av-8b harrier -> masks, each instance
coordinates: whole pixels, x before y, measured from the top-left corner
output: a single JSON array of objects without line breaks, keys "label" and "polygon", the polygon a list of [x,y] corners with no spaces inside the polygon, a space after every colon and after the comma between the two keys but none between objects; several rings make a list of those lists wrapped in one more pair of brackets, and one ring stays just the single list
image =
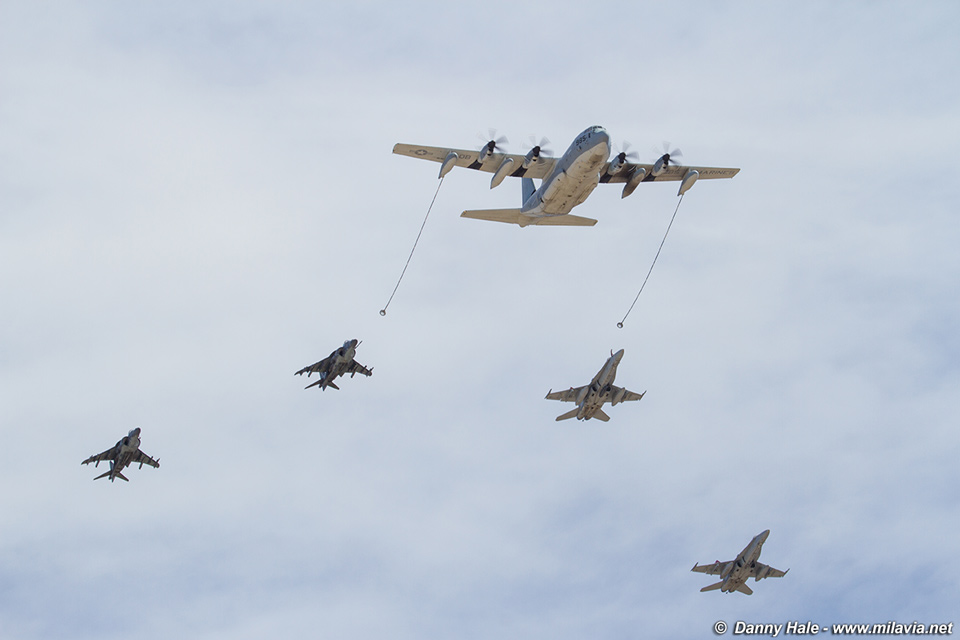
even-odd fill
[{"label": "av-8b harrier", "polygon": [[755,581],[769,577],[783,577],[790,570],[782,571],[758,562],[763,544],[769,535],[770,530],[765,530],[754,538],[733,561],[723,562],[718,561],[710,565],[703,565],[695,564],[691,571],[721,576],[721,581],[702,588],[701,592],[709,591],[718,589],[724,592],[730,593],[736,591],[749,595],[754,592],[745,583],[750,577],[754,577]]},{"label": "av-8b harrier", "polygon": [[357,340],[353,339],[344,342],[343,346],[334,351],[326,358],[295,373],[296,376],[307,372],[308,377],[315,372],[319,373],[321,379],[304,388],[308,388],[319,385],[324,391],[328,386],[338,390],[340,388],[334,383],[334,379],[347,373],[352,377],[357,373],[367,376],[372,376],[372,369],[367,368],[355,360],[356,347],[361,343]]},{"label": "av-8b harrier", "polygon": [[545,399],[577,403],[577,407],[570,411],[557,417],[557,421],[563,420],[575,417],[579,420],[587,420],[594,417],[605,422],[611,419],[602,411],[602,404],[609,403],[613,406],[621,402],[640,400],[646,392],[638,394],[621,387],[617,387],[613,385],[616,375],[617,368],[624,354],[624,350],[620,349],[616,354],[612,353],[602,369],[595,376],[589,385],[556,392],[549,391]]},{"label": "av-8b harrier", "polygon": [[139,450],[141,429],[137,427],[132,430],[112,448],[99,454],[90,457],[82,462],[83,465],[93,462],[98,466],[100,461],[110,461],[110,470],[98,476],[94,480],[108,476],[112,483],[118,477],[125,481],[129,481],[121,472],[124,468],[132,463],[139,463],[141,469],[144,464],[159,468],[159,459],[155,460],[150,456]]}]

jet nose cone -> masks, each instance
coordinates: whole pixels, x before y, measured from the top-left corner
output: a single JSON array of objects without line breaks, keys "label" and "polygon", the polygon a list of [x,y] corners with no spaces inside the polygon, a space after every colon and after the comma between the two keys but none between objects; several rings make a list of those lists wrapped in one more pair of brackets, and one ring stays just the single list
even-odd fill
[{"label": "jet nose cone", "polygon": [[758,539],[762,542],[766,540],[770,533],[770,529],[763,531],[762,533],[758,535]]},{"label": "jet nose cone", "polygon": [[138,437],[141,432],[141,428],[137,427],[130,431],[128,435],[132,437]]},{"label": "jet nose cone", "polygon": [[614,354],[613,354],[617,361],[621,360],[624,354],[624,349],[621,349]]}]

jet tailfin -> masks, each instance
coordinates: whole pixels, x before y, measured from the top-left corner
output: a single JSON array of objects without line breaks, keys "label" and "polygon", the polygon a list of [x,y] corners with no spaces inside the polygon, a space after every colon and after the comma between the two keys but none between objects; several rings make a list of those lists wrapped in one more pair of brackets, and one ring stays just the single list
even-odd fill
[{"label": "jet tailfin", "polygon": [[601,409],[598,408],[592,417],[596,418],[604,422],[606,422],[610,420],[609,416]]},{"label": "jet tailfin", "polygon": [[720,589],[723,584],[723,581],[719,581],[721,582],[718,582],[702,588],[700,591],[703,592],[715,590]]},{"label": "jet tailfin", "polygon": [[561,415],[556,418],[556,421],[566,420],[571,418],[576,417],[579,410],[579,406],[570,411]]}]

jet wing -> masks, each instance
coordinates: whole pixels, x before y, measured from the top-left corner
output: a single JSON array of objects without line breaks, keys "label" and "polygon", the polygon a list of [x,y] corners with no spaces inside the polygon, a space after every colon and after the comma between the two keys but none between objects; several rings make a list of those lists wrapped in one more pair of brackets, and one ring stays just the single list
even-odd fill
[{"label": "jet wing", "polygon": [[357,373],[367,376],[372,376],[372,369],[369,369],[355,360],[353,360],[348,366],[344,373],[349,373],[351,377]]},{"label": "jet wing", "polygon": [[645,393],[645,392],[639,394],[623,388],[614,386],[611,387],[610,397],[612,398],[617,396],[620,391],[624,391],[624,395],[618,402],[635,401],[641,400]]},{"label": "jet wing", "polygon": [[572,387],[568,390],[555,392],[550,392],[546,395],[546,399],[553,400],[558,400],[564,402],[575,402],[580,393],[586,386],[576,387],[577,388]]},{"label": "jet wing", "polygon": [[658,176],[650,175],[654,165],[650,164],[643,164],[627,163],[622,170],[612,176],[606,173],[610,163],[607,163],[601,170],[600,183],[620,183],[627,182],[631,176],[636,170],[641,168],[646,171],[646,175],[641,182],[660,181],[681,181],[690,169],[696,170],[699,174],[699,179],[709,179],[732,178],[739,172],[740,168],[701,167],[681,165],[670,165]]},{"label": "jet wing", "polygon": [[159,469],[159,462],[151,457],[140,450],[138,450],[131,460],[131,464],[135,464],[139,463],[141,466],[145,464]]},{"label": "jet wing", "polygon": [[527,169],[523,169],[524,155],[514,154],[495,153],[485,162],[479,163],[480,152],[476,150],[468,150],[414,145],[399,143],[393,147],[393,153],[443,163],[450,152],[455,152],[458,156],[456,166],[495,173],[505,159],[509,158],[514,160],[513,169],[509,175],[513,177],[525,177],[535,179],[543,179],[552,171],[556,163],[556,158],[541,156]]},{"label": "jet wing", "polygon": [[757,580],[770,577],[782,577],[788,572],[779,570],[767,565],[760,563],[756,563],[756,566],[752,569],[751,574]]},{"label": "jet wing", "polygon": [[84,465],[92,462],[97,463],[100,461],[110,461],[115,459],[117,447],[115,446],[101,453],[88,458],[80,464]]},{"label": "jet wing", "polygon": [[710,575],[721,575],[728,564],[732,564],[732,561],[728,562],[724,562],[716,561],[714,564],[704,565],[695,564],[691,571],[698,572]]},{"label": "jet wing", "polygon": [[322,373],[328,369],[333,356],[329,356],[320,361],[302,369],[295,373],[295,375],[300,375],[307,372],[308,377],[315,372]]}]

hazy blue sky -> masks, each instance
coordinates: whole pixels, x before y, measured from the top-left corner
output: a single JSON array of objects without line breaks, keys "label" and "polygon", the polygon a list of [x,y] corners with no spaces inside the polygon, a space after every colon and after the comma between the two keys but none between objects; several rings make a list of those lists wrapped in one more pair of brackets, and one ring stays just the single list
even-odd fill
[{"label": "hazy blue sky", "polygon": [[[960,6],[950,2],[436,3],[369,2],[337,4],[290,2],[3,2],[0,18],[0,637],[16,639],[147,638],[710,638],[712,622],[959,622],[960,400],[958,161],[960,154]],[[461,210],[519,206],[520,186],[511,179],[491,192],[488,175],[459,169],[448,176],[387,318],[380,317],[436,187],[437,165],[390,154],[394,142],[470,148],[493,126],[519,151],[530,134],[549,137],[557,154],[594,123],[651,161],[664,140],[682,148],[688,164],[742,167],[733,181],[701,181],[687,194],[648,286],[622,331],[616,328],[645,275],[676,204],[676,184],[646,184],[624,201],[617,186],[599,188],[575,213],[600,220],[594,228],[525,228],[458,218]],[[619,347],[626,350],[617,382],[647,396],[610,409],[610,423],[553,420],[570,406],[543,400],[548,390],[584,384]],[[756,584],[754,596],[698,592],[711,578],[688,571],[695,563],[731,559],[757,532],[772,529],[760,560],[791,573]],[[161,469],[130,470],[130,483],[91,482],[98,471],[78,464],[140,425],[144,451],[161,459]],[[321,393],[292,374],[351,338],[362,339],[357,359],[376,371]]]}]

